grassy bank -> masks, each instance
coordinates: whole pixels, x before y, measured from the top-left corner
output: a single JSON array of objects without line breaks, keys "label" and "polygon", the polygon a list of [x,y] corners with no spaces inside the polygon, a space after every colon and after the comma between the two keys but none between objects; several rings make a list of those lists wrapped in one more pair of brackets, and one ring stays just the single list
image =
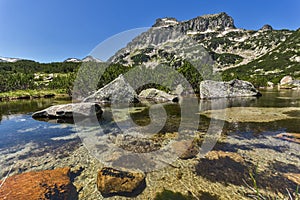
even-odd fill
[{"label": "grassy bank", "polygon": [[4,101],[20,99],[25,99],[42,98],[48,98],[60,96],[65,96],[65,97],[69,96],[66,91],[67,90],[60,89],[56,89],[58,90],[20,90],[5,92],[0,93],[0,101]]}]

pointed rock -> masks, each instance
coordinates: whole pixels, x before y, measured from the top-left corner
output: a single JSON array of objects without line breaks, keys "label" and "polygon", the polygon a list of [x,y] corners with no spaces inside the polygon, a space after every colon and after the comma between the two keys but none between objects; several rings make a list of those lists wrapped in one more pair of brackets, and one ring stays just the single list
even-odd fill
[{"label": "pointed rock", "polygon": [[126,81],[123,76],[124,75],[120,75],[120,76],[102,88],[100,89],[90,96],[84,99],[83,102],[90,102],[109,103],[119,103],[138,102],[138,96],[133,88]]}]

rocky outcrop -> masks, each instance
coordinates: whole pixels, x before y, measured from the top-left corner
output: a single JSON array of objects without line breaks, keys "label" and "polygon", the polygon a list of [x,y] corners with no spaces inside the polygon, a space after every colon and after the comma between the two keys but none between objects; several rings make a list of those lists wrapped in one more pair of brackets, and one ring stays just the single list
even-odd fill
[{"label": "rocky outcrop", "polygon": [[98,173],[97,181],[97,185],[98,189],[104,197],[113,196],[113,195],[130,196],[135,196],[143,191],[145,187],[145,176],[143,173],[135,172],[130,172],[117,170],[112,168],[104,167]]},{"label": "rocky outcrop", "polygon": [[90,96],[84,99],[83,102],[90,102],[109,103],[123,103],[134,102],[138,102],[138,96],[135,91],[126,81],[123,76],[124,75],[120,75],[120,76],[108,84],[103,87]]},{"label": "rocky outcrop", "polygon": [[233,19],[225,13],[223,11],[222,13],[206,15],[197,17],[193,19],[187,21],[179,22],[174,18],[163,18],[157,19],[155,25],[154,23],[153,27],[163,27],[170,26],[170,25],[174,26],[178,25],[175,28],[179,31],[183,32],[190,31],[204,31],[209,29],[212,30],[217,30],[215,29],[221,30],[225,30],[225,28],[235,28]]},{"label": "rocky outcrop", "polygon": [[0,199],[11,200],[17,200],[30,199],[34,200],[41,199],[47,200],[53,199],[74,200],[78,199],[78,198],[75,186],[71,183],[70,178],[70,168],[60,168],[60,169],[40,171],[41,172],[30,172],[12,176],[12,177],[7,178],[2,184],[0,180],[1,187],[0,192]]},{"label": "rocky outcrop", "polygon": [[178,96],[169,94],[163,91],[154,88],[150,88],[145,90],[144,90],[140,92],[139,97],[139,98],[144,99],[149,99],[158,102],[165,102],[169,101],[174,102],[178,102],[179,100]]},{"label": "rocky outcrop", "polygon": [[263,26],[260,30],[265,31],[273,31],[273,27],[271,25],[267,24]]},{"label": "rocky outcrop", "polygon": [[244,97],[257,96],[261,96],[260,92],[249,82],[236,79],[228,82],[221,82],[209,80],[202,81],[200,84],[200,98],[216,98],[237,97]]},{"label": "rocky outcrop", "polygon": [[40,111],[33,113],[32,116],[34,118],[43,118],[56,119],[73,118],[73,116],[80,117],[88,117],[96,114],[97,116],[101,116],[102,112],[102,110],[99,104],[93,103],[72,103],[70,104],[56,105]]}]

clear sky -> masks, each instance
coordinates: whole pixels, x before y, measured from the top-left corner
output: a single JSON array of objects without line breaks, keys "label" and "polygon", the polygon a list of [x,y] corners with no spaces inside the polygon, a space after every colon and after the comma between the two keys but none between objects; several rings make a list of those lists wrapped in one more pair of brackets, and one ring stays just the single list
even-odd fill
[{"label": "clear sky", "polygon": [[85,0],[87,1],[78,0],[0,0],[0,56],[7,57],[14,57],[30,59],[42,62],[61,61],[70,57],[82,58],[89,54],[97,45],[106,39],[114,35],[124,31],[136,28],[152,26],[157,18],[164,17],[174,17],[180,20],[186,20],[206,14],[225,12],[234,18],[236,26],[240,28],[251,29],[257,30],[265,24],[270,24],[276,29],[296,29],[300,28],[300,0]]}]

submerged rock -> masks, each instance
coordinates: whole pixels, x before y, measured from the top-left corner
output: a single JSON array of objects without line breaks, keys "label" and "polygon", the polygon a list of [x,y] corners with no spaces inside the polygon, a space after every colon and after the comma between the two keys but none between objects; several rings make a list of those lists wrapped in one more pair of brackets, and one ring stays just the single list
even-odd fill
[{"label": "submerged rock", "polygon": [[300,174],[298,173],[285,173],[284,176],[285,177],[291,181],[298,185],[300,185]]},{"label": "submerged rock", "polygon": [[71,183],[70,178],[70,168],[61,168],[53,170],[48,170],[37,172],[29,172],[13,176],[8,178],[0,184],[1,185],[0,194],[0,199],[12,200],[31,199],[55,199],[74,200],[78,199],[78,197],[75,186]]},{"label": "submerged rock", "polygon": [[98,172],[97,183],[97,185],[98,189],[104,197],[116,195],[127,196],[135,196],[142,192],[144,190],[145,186],[145,176],[143,173],[135,172],[122,171],[111,168],[105,167]]},{"label": "submerged rock", "polygon": [[55,119],[72,118],[76,115],[78,117],[86,117],[94,115],[100,116],[103,112],[99,104],[93,103],[70,103],[72,104],[55,105],[41,111],[36,112],[32,114],[33,119],[34,118],[44,118]]},{"label": "submerged rock", "polygon": [[199,147],[191,140],[184,140],[176,142],[173,145],[173,147],[175,151],[179,156],[180,159],[190,159],[196,157],[199,153]]},{"label": "submerged rock", "polygon": [[166,101],[178,102],[179,100],[178,96],[169,94],[163,91],[154,88],[150,88],[145,90],[144,90],[140,92],[139,97],[144,99],[148,99],[160,102],[168,102]]},{"label": "submerged rock", "polygon": [[244,97],[257,96],[261,96],[261,93],[249,82],[236,79],[228,82],[221,82],[209,80],[202,81],[200,84],[200,98],[216,98],[235,97]]},{"label": "submerged rock", "polygon": [[284,140],[294,142],[300,144],[300,133],[280,133],[281,134],[278,134],[274,137]]},{"label": "submerged rock", "polygon": [[139,102],[138,97],[138,96],[135,91],[126,81],[123,76],[124,75],[120,75],[120,76],[111,82],[100,89],[90,96],[84,99],[83,102],[90,102],[109,103],[118,103]]}]

